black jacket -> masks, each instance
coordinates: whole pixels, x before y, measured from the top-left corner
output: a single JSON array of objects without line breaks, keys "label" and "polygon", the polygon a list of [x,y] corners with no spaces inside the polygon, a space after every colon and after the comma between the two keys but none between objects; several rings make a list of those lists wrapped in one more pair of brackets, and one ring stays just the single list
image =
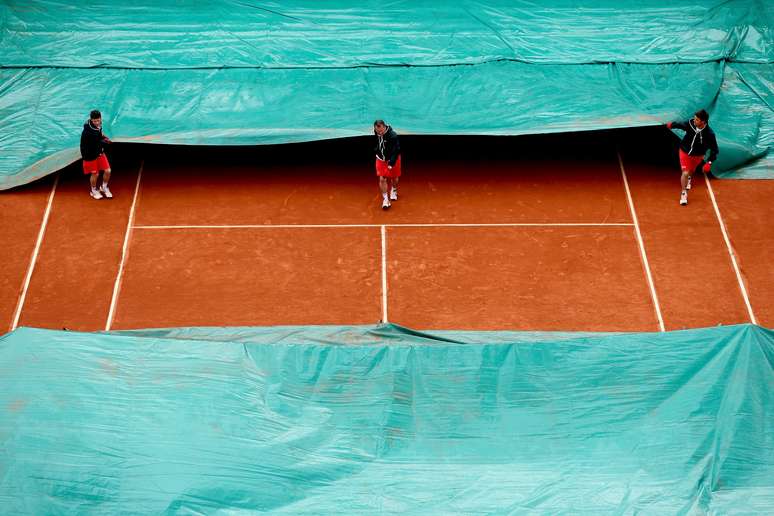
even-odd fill
[{"label": "black jacket", "polygon": [[104,143],[107,141],[101,129],[94,128],[87,120],[83,127],[80,143],[80,149],[83,160],[88,161],[92,161],[96,159],[102,154],[104,153]]},{"label": "black jacket", "polygon": [[394,166],[401,152],[398,135],[394,131],[391,126],[387,126],[387,130],[382,137],[375,133],[376,140],[375,153],[377,158],[383,161],[387,161],[389,166]]},{"label": "black jacket", "polygon": [[680,149],[692,156],[705,156],[707,150],[711,151],[708,161],[714,161],[719,151],[714,131],[707,124],[703,129],[699,130],[695,125],[692,119],[684,122],[671,122],[671,128],[685,131],[685,134],[680,143]]}]

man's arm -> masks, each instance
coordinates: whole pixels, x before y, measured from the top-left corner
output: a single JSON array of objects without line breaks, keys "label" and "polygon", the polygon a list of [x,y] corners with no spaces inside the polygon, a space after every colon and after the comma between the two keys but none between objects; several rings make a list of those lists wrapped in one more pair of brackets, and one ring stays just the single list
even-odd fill
[{"label": "man's arm", "polygon": [[671,121],[666,124],[667,128],[672,129],[677,129],[685,131],[687,131],[689,126],[687,121],[682,122],[676,121]]},{"label": "man's arm", "polygon": [[391,151],[390,156],[386,157],[389,165],[391,167],[395,165],[397,161],[397,159],[400,154],[400,146],[399,139],[396,134],[392,140]]},{"label": "man's arm", "polygon": [[84,130],[81,135],[80,142],[80,150],[82,158],[85,157],[86,143],[86,134]]}]

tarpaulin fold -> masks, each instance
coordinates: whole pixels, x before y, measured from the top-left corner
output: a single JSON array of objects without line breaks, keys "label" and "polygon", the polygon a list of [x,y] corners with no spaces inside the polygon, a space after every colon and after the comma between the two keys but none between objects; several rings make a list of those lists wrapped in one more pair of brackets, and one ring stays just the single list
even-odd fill
[{"label": "tarpaulin fold", "polygon": [[372,119],[387,118],[402,134],[526,134],[633,127],[689,118],[696,109],[709,108],[722,151],[713,172],[730,177],[774,177],[771,136],[774,123],[770,87],[774,80],[774,4],[760,0],[692,0],[668,6],[658,0],[638,1],[605,0],[583,8],[566,0],[542,2],[491,0],[446,3],[420,1],[376,2],[251,2],[224,0],[209,2],[140,1],[120,6],[105,0],[92,0],[74,5],[62,0],[41,0],[0,4],[0,190],[27,183],[77,160],[80,128],[91,108],[105,113],[105,131],[116,141],[203,145],[248,145],[297,142],[369,134]]}]

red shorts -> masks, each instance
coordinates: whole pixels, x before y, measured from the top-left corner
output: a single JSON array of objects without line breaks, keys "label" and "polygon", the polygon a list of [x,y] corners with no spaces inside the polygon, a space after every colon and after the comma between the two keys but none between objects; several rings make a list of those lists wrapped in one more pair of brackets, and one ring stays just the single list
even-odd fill
[{"label": "red shorts", "polygon": [[704,160],[704,156],[693,156],[689,155],[680,149],[679,153],[680,165],[682,171],[689,174],[693,174],[697,166],[699,166]]},{"label": "red shorts", "polygon": [[97,159],[90,161],[83,160],[83,170],[84,174],[91,174],[110,169],[110,166],[107,157],[103,152]]},{"label": "red shorts", "polygon": [[388,163],[377,158],[376,161],[376,172],[377,176],[391,178],[397,178],[401,176],[401,157],[399,156],[396,161],[395,165],[391,169],[388,169]]}]

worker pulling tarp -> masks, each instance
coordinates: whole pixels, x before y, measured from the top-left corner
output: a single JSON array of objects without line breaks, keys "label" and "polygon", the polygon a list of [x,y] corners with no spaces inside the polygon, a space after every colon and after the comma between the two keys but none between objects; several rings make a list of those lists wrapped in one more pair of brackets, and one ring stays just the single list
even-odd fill
[{"label": "worker pulling tarp", "polygon": [[352,1],[257,3],[220,0],[182,9],[178,2],[141,0],[122,7],[113,2],[93,0],[73,7],[69,1],[38,1],[0,4],[0,146],[0,190],[39,178],[79,159],[78,133],[91,108],[103,111],[106,131],[115,141],[213,145],[250,145],[317,140],[367,134],[374,118],[387,118],[404,134],[476,134],[513,135],[644,126],[690,117],[698,108],[710,110],[722,151],[712,171],[739,177],[774,177],[771,152],[774,135],[774,5],[761,0],[692,0],[668,6],[663,2],[607,0],[579,10],[575,2],[463,1],[441,6],[435,2],[401,2],[373,4]]},{"label": "worker pulling tarp", "polygon": [[772,514],[774,506],[774,332],[751,324],[662,333],[594,334],[505,332],[419,332],[392,325],[337,327],[201,328],[84,333],[20,328],[0,339],[0,507],[12,514],[227,513],[245,511],[327,514],[334,513],[629,513]]}]

